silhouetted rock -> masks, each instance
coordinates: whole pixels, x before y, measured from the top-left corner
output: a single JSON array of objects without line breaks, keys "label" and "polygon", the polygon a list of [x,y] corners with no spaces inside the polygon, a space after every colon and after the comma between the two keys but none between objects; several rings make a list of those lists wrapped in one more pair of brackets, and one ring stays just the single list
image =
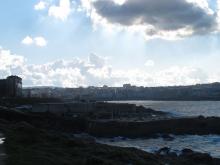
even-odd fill
[{"label": "silhouetted rock", "polygon": [[162,148],[156,152],[156,154],[163,155],[167,156],[165,155],[169,155],[170,151],[170,148],[166,147]]},{"label": "silhouetted rock", "polygon": [[210,155],[205,153],[201,153],[195,152],[189,149],[184,149],[183,151],[182,149],[182,154],[179,156],[189,160],[191,160],[199,164],[199,163],[208,164],[212,163],[213,159]]},{"label": "silhouetted rock", "polygon": [[161,134],[163,135],[165,139],[172,140],[172,137],[166,136],[170,134],[178,135],[182,135],[186,134],[195,135],[220,134],[220,118],[218,117],[206,117],[208,118],[200,117],[196,117],[194,118],[182,118],[174,119],[160,120],[144,122],[137,122],[115,121],[108,122],[96,121],[91,121],[88,126],[87,131],[91,134],[96,136],[109,137],[115,137],[120,136],[133,138],[144,137],[155,137],[155,135]]},{"label": "silhouetted rock", "polygon": [[[220,165],[220,160],[211,157],[210,155],[196,152],[186,149],[178,156],[168,148],[162,148],[155,154],[148,153],[134,148],[122,148],[99,144],[86,138],[75,138],[71,136],[74,131],[78,132],[80,130],[85,132],[89,128],[95,126],[91,124],[105,124],[96,126],[102,126],[100,130],[100,134],[111,136],[115,134],[124,134],[132,136],[135,136],[135,132],[139,135],[149,135],[161,132],[166,135],[166,132],[187,133],[185,132],[194,133],[198,132],[203,133],[211,132],[216,133],[220,130],[219,126],[220,118],[206,118],[180,119],[151,122],[115,122],[92,123],[91,121],[86,121],[86,127],[83,118],[79,121],[62,118],[58,118],[52,115],[37,115],[39,116],[26,114],[3,108],[4,109],[0,109],[0,129],[6,137],[5,146],[8,157],[7,158],[7,164],[12,165],[37,165],[41,164],[52,165],[71,165],[75,164],[82,165],[100,164],[107,165],[125,165],[130,164],[147,165],[145,164],[154,165],[172,164],[177,165],[192,165],[196,164],[211,165]],[[202,124],[200,123],[205,123],[205,130]],[[79,127],[78,130],[71,127]],[[187,127],[182,127],[187,123]],[[105,132],[101,129],[106,128]],[[195,127],[191,127],[194,123]],[[127,130],[123,128],[128,128]]]},{"label": "silhouetted rock", "polygon": [[171,141],[175,139],[174,137],[168,134],[162,134],[161,136],[164,140],[169,141]]}]

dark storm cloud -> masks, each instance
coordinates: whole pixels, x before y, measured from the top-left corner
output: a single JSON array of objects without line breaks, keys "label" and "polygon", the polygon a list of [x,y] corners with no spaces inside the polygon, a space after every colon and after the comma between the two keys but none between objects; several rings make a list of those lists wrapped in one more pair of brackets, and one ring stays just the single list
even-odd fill
[{"label": "dark storm cloud", "polygon": [[92,3],[97,13],[108,20],[111,24],[119,24],[124,26],[141,25],[151,25],[158,31],[162,30],[163,31],[175,31],[184,28],[189,27],[197,34],[204,34],[215,31],[217,27],[216,18],[216,14],[210,14],[204,9],[193,3],[190,3],[185,0],[127,0],[123,5],[119,5],[115,3],[111,0],[99,0]]}]

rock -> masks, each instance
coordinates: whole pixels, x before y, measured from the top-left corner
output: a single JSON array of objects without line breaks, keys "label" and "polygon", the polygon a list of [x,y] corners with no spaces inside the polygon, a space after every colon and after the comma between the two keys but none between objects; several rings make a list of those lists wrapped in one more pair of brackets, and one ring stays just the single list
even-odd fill
[{"label": "rock", "polygon": [[197,117],[200,119],[205,119],[205,117],[201,115]]},{"label": "rock", "polygon": [[181,156],[182,154],[182,156],[186,156],[190,154],[191,154],[195,153],[190,149],[183,149],[182,152]]},{"label": "rock", "polygon": [[214,160],[213,159],[209,154],[203,153],[195,153],[191,155],[190,158],[196,162],[210,163]]},{"label": "rock", "polygon": [[168,156],[170,152],[170,148],[166,147],[162,148],[156,152],[156,154],[166,156],[167,154]]},{"label": "rock", "polygon": [[168,134],[162,134],[161,136],[164,140],[169,141],[173,141],[175,138],[172,136]]},{"label": "rock", "polygon": [[213,160],[213,159],[209,154],[205,153],[201,153],[195,152],[190,149],[183,149],[182,151],[182,155],[181,153],[180,157],[185,157],[183,158],[189,159],[195,162],[200,163],[204,163],[208,164],[212,162]]},{"label": "rock", "polygon": [[86,141],[92,143],[94,143],[96,141],[95,137],[91,136],[90,135],[85,133],[80,133],[82,134],[74,134],[73,138],[74,137],[76,139],[83,140],[81,141]]},{"label": "rock", "polygon": [[125,137],[132,138],[151,137],[158,134],[162,134],[164,139],[167,140],[173,140],[173,137],[169,136],[169,134],[180,135],[193,135],[200,134],[198,135],[216,134],[220,134],[220,118],[218,117],[214,118],[210,117],[204,118],[199,117],[195,117],[193,118],[177,118],[164,120],[146,121],[142,122],[126,121],[105,121],[107,122],[99,121],[89,121],[90,126],[87,130],[89,134],[100,137],[115,137],[120,136]]}]

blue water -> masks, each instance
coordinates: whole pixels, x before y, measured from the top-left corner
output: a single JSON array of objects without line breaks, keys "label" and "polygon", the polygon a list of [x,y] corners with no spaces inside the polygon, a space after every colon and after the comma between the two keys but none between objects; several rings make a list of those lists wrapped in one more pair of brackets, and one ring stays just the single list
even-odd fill
[{"label": "blue water", "polygon": [[134,139],[114,138],[109,139],[107,138],[103,138],[97,139],[97,142],[110,145],[124,147],[133,147],[149,152],[153,153],[161,148],[166,147],[168,147],[173,151],[177,153],[181,153],[182,149],[187,148],[198,152],[207,153],[214,157],[219,158],[220,158],[220,136],[218,135],[208,135],[202,136],[194,135],[190,135],[174,136],[173,134],[174,140],[170,141],[168,141],[162,138],[150,139]]},{"label": "blue water", "polygon": [[141,105],[148,108],[153,108],[151,109],[167,112],[174,114],[172,115],[181,116],[188,116],[186,117],[197,116],[202,115],[207,117],[208,116],[216,116],[220,117],[220,101],[117,101],[115,102],[126,103],[130,103],[138,105]]},{"label": "blue water", "polygon": [[[153,152],[158,150],[164,147],[169,147],[170,149],[179,153],[182,149],[187,148],[200,152],[207,153],[214,157],[220,158],[220,135],[208,135],[202,136],[194,135],[190,135],[174,136],[173,134],[174,140],[168,141],[162,138],[150,139],[126,139],[122,138],[106,139],[97,139],[98,142],[111,145],[125,147],[133,147],[149,152]],[[220,117],[220,101],[116,101],[122,103],[130,103],[143,106],[147,108],[152,108],[152,109],[171,113],[172,115],[181,117],[182,116],[190,117],[202,115],[207,117],[210,116],[216,116]]]}]

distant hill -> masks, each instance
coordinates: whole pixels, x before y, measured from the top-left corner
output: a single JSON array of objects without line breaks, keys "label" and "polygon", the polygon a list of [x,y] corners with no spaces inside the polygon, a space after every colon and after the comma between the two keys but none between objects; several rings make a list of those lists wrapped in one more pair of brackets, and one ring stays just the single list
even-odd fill
[{"label": "distant hill", "polygon": [[76,88],[69,88],[47,87],[43,87],[24,88],[23,91],[24,96],[41,97],[54,97],[68,99],[81,99],[104,100],[190,100],[220,100],[220,83],[216,82],[217,83],[205,84],[201,84],[186,86],[178,86],[156,87],[139,87],[135,86],[127,85],[123,87],[106,87],[108,86],[100,87],[92,87],[82,88],[84,87]]}]

